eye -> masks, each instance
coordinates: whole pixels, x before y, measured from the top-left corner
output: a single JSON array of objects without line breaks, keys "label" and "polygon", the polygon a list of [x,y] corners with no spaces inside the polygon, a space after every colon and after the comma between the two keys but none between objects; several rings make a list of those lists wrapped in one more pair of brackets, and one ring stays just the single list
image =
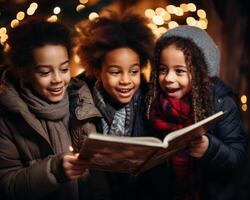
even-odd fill
[{"label": "eye", "polygon": [[44,77],[49,76],[50,72],[51,71],[47,71],[43,70],[44,71],[40,71],[36,72],[41,76]]},{"label": "eye", "polygon": [[168,70],[166,67],[162,66],[160,66],[159,69],[159,74],[167,74]]},{"label": "eye", "polygon": [[69,66],[65,66],[67,67],[64,67],[61,69],[62,73],[67,73],[69,71],[70,67]]},{"label": "eye", "polygon": [[187,72],[185,69],[177,68],[176,71],[177,74],[181,75]]},{"label": "eye", "polygon": [[140,74],[140,70],[138,69],[133,69],[132,71],[131,69],[131,73],[130,71],[131,75],[133,75],[134,76],[138,74],[139,72]]}]

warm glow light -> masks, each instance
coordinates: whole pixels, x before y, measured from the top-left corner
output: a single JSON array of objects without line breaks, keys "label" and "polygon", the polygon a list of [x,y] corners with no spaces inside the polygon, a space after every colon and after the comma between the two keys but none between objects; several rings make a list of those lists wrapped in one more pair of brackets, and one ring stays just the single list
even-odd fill
[{"label": "warm glow light", "polygon": [[173,5],[168,5],[166,8],[167,11],[171,14],[175,14],[176,12],[176,7]]},{"label": "warm glow light", "polygon": [[171,19],[171,16],[167,11],[163,17],[164,21],[167,21]]},{"label": "warm glow light", "polygon": [[19,25],[19,21],[17,19],[13,19],[15,20],[12,20],[10,26],[11,24],[12,29],[13,28]]},{"label": "warm glow light", "polygon": [[177,22],[175,21],[170,21],[168,24],[169,29],[171,29],[179,26]]},{"label": "warm glow light", "polygon": [[57,15],[57,13],[58,15],[61,11],[60,7],[55,7],[53,11],[53,13]]},{"label": "warm glow light", "polygon": [[184,3],[180,5],[180,7],[184,12],[188,12],[189,11],[188,6],[188,5]]},{"label": "warm glow light", "polygon": [[33,9],[30,7],[28,8],[26,13],[28,14],[26,15],[33,15],[35,13],[35,9]]},{"label": "warm glow light", "polygon": [[74,55],[74,62],[78,64],[80,63],[80,57],[78,55]]},{"label": "warm glow light", "polygon": [[145,11],[145,16],[149,18],[153,18],[154,15],[155,17],[155,11],[152,9],[148,9],[146,10]]},{"label": "warm glow light", "polygon": [[149,23],[148,26],[151,30],[153,30],[157,29],[157,25],[153,23]]},{"label": "warm glow light", "polygon": [[247,103],[247,96],[246,95],[242,95],[240,99],[241,99],[241,103],[243,104]]},{"label": "warm glow light", "polygon": [[47,21],[52,22],[56,22],[58,19],[56,15],[54,15],[50,16],[47,20]]},{"label": "warm glow light", "polygon": [[7,29],[5,27],[1,27],[0,30],[0,35],[3,35],[7,33]]},{"label": "warm glow light", "polygon": [[6,33],[4,36],[3,34],[0,38],[1,45],[2,44],[4,44],[8,38],[8,35]]},{"label": "warm glow light", "polygon": [[153,22],[157,25],[163,25],[164,23],[164,21],[162,17],[158,16],[154,16],[152,19]]},{"label": "warm glow light", "polygon": [[21,11],[17,13],[16,18],[16,19],[20,21],[24,19],[25,15],[25,13]]},{"label": "warm glow light", "polygon": [[247,111],[247,104],[243,104],[241,107],[242,111],[245,111],[243,112]]},{"label": "warm glow light", "polygon": [[187,17],[186,20],[187,24],[191,26],[195,26],[196,24],[196,20],[192,17]]},{"label": "warm glow light", "polygon": [[85,6],[81,4],[78,4],[76,8],[76,11],[79,12],[85,8]]},{"label": "warm glow light", "polygon": [[31,9],[36,10],[38,8],[38,4],[34,2],[30,4],[30,8],[33,8]]},{"label": "warm glow light", "polygon": [[87,0],[80,0],[78,1],[82,4],[85,4],[89,1]]},{"label": "warm glow light", "polygon": [[196,11],[196,5],[193,3],[188,3],[188,7],[189,11],[194,12]]},{"label": "warm glow light", "polygon": [[94,19],[99,17],[98,13],[94,12],[93,12],[89,14],[89,20],[94,20]]},{"label": "warm glow light", "polygon": [[3,50],[4,52],[8,52],[10,48],[9,44],[7,43],[4,44],[4,49]]},{"label": "warm glow light", "polygon": [[160,7],[158,8],[156,8],[155,11],[156,14],[162,17],[166,14],[166,10]]},{"label": "warm glow light", "polygon": [[197,26],[202,29],[207,29],[207,25],[206,21],[202,20],[200,20],[197,22]]},{"label": "warm glow light", "polygon": [[167,30],[167,28],[163,27],[159,27],[158,30],[161,34],[165,33]]},{"label": "warm glow light", "polygon": [[182,11],[184,10],[179,7],[176,7],[176,13],[174,13],[178,16],[183,16],[184,12]]},{"label": "warm glow light", "polygon": [[201,18],[206,18],[206,13],[203,9],[199,9],[198,11],[197,9],[197,15]]}]

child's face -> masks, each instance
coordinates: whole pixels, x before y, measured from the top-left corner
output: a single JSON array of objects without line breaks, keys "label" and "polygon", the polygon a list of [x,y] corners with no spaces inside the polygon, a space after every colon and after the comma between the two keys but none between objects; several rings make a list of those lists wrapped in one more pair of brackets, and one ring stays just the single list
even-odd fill
[{"label": "child's face", "polygon": [[49,102],[53,102],[53,103],[61,101],[63,98],[69,83],[70,79],[69,63],[69,59],[67,51],[65,47],[61,45],[47,45],[33,50],[33,57],[34,63],[30,66],[30,70],[27,74],[26,79],[31,85],[35,92],[43,99]]},{"label": "child's face", "polygon": [[191,82],[192,80],[191,73],[185,61],[185,57],[182,51],[177,49],[176,49],[175,45],[170,45],[162,50],[160,57],[159,64],[159,71],[158,80],[161,88],[165,95],[169,97],[180,99],[190,92],[191,90]]},{"label": "child's face", "polygon": [[129,48],[119,48],[111,51],[107,53],[101,67],[101,71],[98,75],[102,82],[105,90],[116,103],[125,104],[129,103],[138,89],[140,85],[140,71],[141,73],[140,64],[140,60],[138,54]]}]

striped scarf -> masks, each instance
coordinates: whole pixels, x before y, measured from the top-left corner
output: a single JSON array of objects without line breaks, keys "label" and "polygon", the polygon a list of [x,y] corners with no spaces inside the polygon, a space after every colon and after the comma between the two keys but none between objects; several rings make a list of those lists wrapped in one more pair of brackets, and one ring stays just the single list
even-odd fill
[{"label": "striped scarf", "polygon": [[102,85],[100,81],[97,81],[93,89],[93,97],[95,104],[104,117],[101,119],[102,123],[103,132],[104,134],[108,134],[120,136],[131,136],[132,130],[133,115],[130,113],[133,113],[133,106],[132,101],[128,104],[124,105],[120,105],[116,107],[113,107],[114,103],[111,103],[109,95],[107,94]]}]

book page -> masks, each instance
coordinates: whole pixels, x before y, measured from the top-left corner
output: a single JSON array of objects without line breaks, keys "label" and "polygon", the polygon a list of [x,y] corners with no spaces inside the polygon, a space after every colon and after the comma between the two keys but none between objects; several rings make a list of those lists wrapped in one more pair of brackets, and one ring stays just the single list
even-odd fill
[{"label": "book page", "polygon": [[164,146],[163,142],[159,139],[155,137],[136,137],[122,136],[124,137],[111,135],[106,135],[95,133],[91,133],[90,135],[89,133],[89,138],[97,140],[107,141],[111,141],[119,143],[131,144],[142,145],[149,146],[162,147]]}]

